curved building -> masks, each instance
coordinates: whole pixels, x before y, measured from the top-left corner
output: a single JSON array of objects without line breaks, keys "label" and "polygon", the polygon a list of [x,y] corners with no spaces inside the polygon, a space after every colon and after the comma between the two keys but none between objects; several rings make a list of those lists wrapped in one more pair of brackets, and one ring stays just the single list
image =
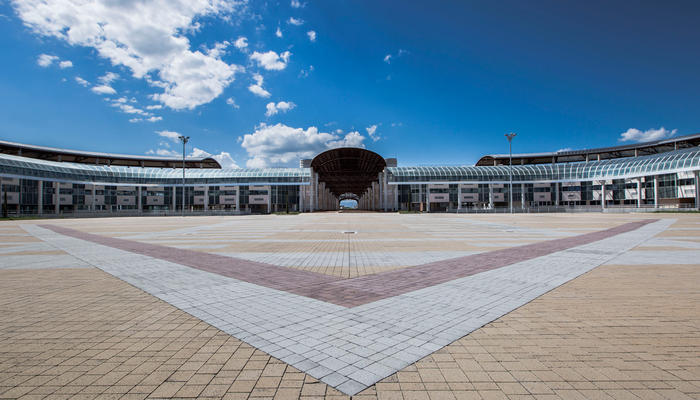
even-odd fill
[{"label": "curved building", "polygon": [[0,142],[0,202],[3,210],[12,214],[173,213],[182,210],[183,189],[185,194],[184,209],[188,212],[259,213],[297,211],[338,210],[340,199],[356,199],[360,209],[387,211],[408,210],[432,212],[460,212],[509,208],[511,180],[514,210],[563,210],[569,208],[652,208],[656,207],[697,208],[699,204],[700,138],[699,134],[643,144],[577,151],[513,155],[512,167],[499,155],[484,156],[475,166],[451,167],[399,167],[395,159],[385,159],[378,154],[362,148],[341,148],[325,151],[311,160],[302,160],[299,168],[223,169],[211,158],[184,160],[184,186],[183,184],[183,159],[90,153],[5,142]]}]

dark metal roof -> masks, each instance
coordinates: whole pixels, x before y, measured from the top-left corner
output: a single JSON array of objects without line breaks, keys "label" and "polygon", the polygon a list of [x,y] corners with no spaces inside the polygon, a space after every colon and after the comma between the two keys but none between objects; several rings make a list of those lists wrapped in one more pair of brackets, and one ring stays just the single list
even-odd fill
[{"label": "dark metal roof", "polygon": [[[512,154],[513,165],[545,164],[558,163],[593,161],[656,154],[700,145],[700,133],[649,142],[610,147],[567,151]],[[509,165],[509,154],[493,154],[484,156],[474,165],[479,166]]]},{"label": "dark metal roof", "polygon": [[[0,140],[0,153],[52,161],[114,166],[150,167],[159,168],[182,168],[182,158],[150,156],[128,155],[94,152],[89,152],[65,149],[23,144]],[[214,159],[210,157],[197,158],[191,157],[186,159],[185,164],[186,168],[209,168],[220,169],[221,165]]]},{"label": "dark metal roof", "polygon": [[362,148],[336,148],[321,153],[314,158],[311,163],[314,172],[319,174],[319,182],[325,182],[326,186],[334,195],[339,197],[345,193],[353,193],[360,196],[368,189],[373,181],[378,181],[378,175],[386,166],[386,161],[378,154]]}]

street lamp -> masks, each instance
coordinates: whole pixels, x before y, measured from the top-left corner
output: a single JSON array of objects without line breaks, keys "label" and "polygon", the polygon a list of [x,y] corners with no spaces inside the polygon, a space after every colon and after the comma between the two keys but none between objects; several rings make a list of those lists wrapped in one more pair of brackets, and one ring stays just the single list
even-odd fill
[{"label": "street lamp", "polygon": [[179,135],[178,138],[182,141],[183,145],[182,171],[182,217],[185,213],[185,167],[186,145],[190,138],[189,136]]},{"label": "street lamp", "polygon": [[512,139],[517,135],[514,133],[510,133],[505,135],[507,137],[509,145],[509,181],[510,213],[513,214],[513,196],[512,173]]}]

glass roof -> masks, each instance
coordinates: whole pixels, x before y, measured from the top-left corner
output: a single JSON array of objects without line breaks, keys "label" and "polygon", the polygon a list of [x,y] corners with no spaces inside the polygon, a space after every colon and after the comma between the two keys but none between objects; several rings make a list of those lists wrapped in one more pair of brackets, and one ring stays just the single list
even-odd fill
[{"label": "glass roof", "polygon": [[[513,182],[562,181],[587,181],[607,179],[619,179],[694,170],[700,170],[700,148],[696,147],[654,155],[577,163],[522,165],[513,165]],[[129,167],[81,164],[49,161],[4,154],[0,154],[0,173],[19,176],[87,183],[160,185],[180,185],[182,181],[182,169]],[[309,184],[310,168],[258,168],[254,169],[186,169],[186,183],[192,185],[219,184]],[[387,167],[389,181],[393,183],[411,182],[509,182],[509,166],[488,166],[442,167]]]},{"label": "glass roof", "polygon": [[[81,182],[159,184],[177,185],[182,183],[182,169],[129,167],[97,165],[57,162],[0,154],[0,172],[14,175]],[[308,183],[311,170],[307,168],[255,168],[251,169],[186,169],[186,184],[241,183],[261,184],[266,183]]]},{"label": "glass roof", "polygon": [[[512,165],[513,182],[560,181],[589,181],[599,179],[619,179],[700,169],[700,148],[694,148],[675,151],[646,156],[623,158],[589,162],[527,165]],[[482,166],[438,167],[388,167],[390,182],[430,182],[437,181],[460,182],[509,182],[509,166]]]}]

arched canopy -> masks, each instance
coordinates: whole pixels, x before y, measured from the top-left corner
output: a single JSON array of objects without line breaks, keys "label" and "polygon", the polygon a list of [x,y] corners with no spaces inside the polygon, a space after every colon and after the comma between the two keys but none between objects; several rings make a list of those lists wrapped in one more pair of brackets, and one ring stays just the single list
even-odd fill
[{"label": "arched canopy", "polygon": [[386,161],[378,154],[362,148],[336,148],[321,153],[312,160],[311,166],[314,172],[319,174],[319,181],[325,182],[327,188],[336,196],[340,196],[345,193],[353,193],[359,196],[365,192],[372,182],[378,180],[378,175],[386,166]]},{"label": "arched canopy", "polygon": [[352,200],[359,201],[360,199],[360,198],[357,194],[353,193],[344,193],[340,195],[339,198],[340,201],[345,200]]}]

